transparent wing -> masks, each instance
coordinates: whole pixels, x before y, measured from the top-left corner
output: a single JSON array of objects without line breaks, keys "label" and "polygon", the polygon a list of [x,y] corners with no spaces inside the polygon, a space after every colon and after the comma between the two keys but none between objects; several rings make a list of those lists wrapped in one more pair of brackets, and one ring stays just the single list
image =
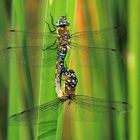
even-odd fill
[{"label": "transparent wing", "polygon": [[71,61],[72,65],[82,66],[89,67],[100,67],[109,64],[115,64],[118,62],[119,62],[123,61],[122,56],[118,50],[110,48],[106,48],[112,43],[115,42],[116,39],[121,38],[124,33],[124,29],[121,27],[113,27],[115,28],[110,28],[102,29],[98,31],[88,31],[78,32],[71,35],[71,44],[70,46],[72,51],[76,53],[76,57],[78,55],[79,59],[81,56],[81,60],[80,58],[79,61]]},{"label": "transparent wing", "polygon": [[102,99],[91,97],[90,96],[76,95],[74,100],[73,101],[71,108],[72,112],[71,110],[72,118],[73,118],[77,120],[94,121],[98,121],[104,120],[113,119],[114,115],[117,115],[121,113],[125,113],[131,110],[132,107],[128,103],[119,101],[110,101]]},{"label": "transparent wing", "polygon": [[80,106],[84,108],[93,111],[91,110],[95,109],[95,111],[105,112],[106,111],[110,111],[124,113],[128,112],[131,108],[131,106],[127,103],[123,101],[111,101],[98,98],[87,96],[80,95],[76,95],[75,99],[74,100],[75,103]]},{"label": "transparent wing", "polygon": [[56,135],[56,129],[55,128],[53,129],[47,130],[43,133],[38,136],[38,140],[45,140],[46,138],[55,139]]},{"label": "transparent wing", "polygon": [[8,45],[8,47],[1,49],[0,52],[1,55],[6,62],[12,62],[22,64],[39,66],[42,65],[41,63],[42,57],[43,56],[43,65],[48,66],[54,65],[55,63],[57,54],[56,49],[57,47],[55,43],[56,37],[57,36],[49,33],[37,33],[27,32],[15,30],[10,30],[7,34],[6,38]]},{"label": "transparent wing", "polygon": [[10,115],[9,121],[12,126],[12,124],[15,125],[17,123],[21,123],[27,121],[33,121],[33,123],[36,119],[37,121],[38,115],[39,112],[39,116],[42,118],[53,115],[59,113],[57,112],[59,108],[59,106],[60,108],[63,103],[64,102],[62,102],[57,98],[58,99],[53,100],[38,107],[36,107],[31,109],[25,110],[19,113],[15,114],[11,116]]},{"label": "transparent wing", "polygon": [[39,128],[39,134],[38,139],[40,140],[50,137],[54,137],[55,138],[56,133],[57,121],[56,120],[52,120],[52,121],[41,122],[38,124]]},{"label": "transparent wing", "polygon": [[124,34],[124,29],[122,27],[118,26],[117,27],[109,28],[107,28],[99,30],[91,31],[87,31],[77,32],[71,35],[71,41],[74,42],[79,43],[77,44],[82,44],[83,46],[89,44],[91,44],[97,47],[103,47],[100,45],[111,43],[115,40],[113,39],[118,39],[122,37]]},{"label": "transparent wing", "polygon": [[[1,55],[6,60],[8,60],[8,62],[13,62],[30,65],[40,66],[42,61],[42,54],[43,56],[43,65],[51,66],[56,64],[55,63],[57,55],[57,47],[55,43],[56,39],[56,33],[55,35],[50,33],[37,33],[27,32],[16,30],[10,30],[8,33],[8,47],[5,48],[0,51]],[[70,46],[73,51],[78,54],[83,54],[79,57],[81,57],[80,61],[73,61],[72,63],[79,66],[94,67],[98,67],[103,66],[107,63],[113,64],[117,62],[121,57],[120,53],[117,50],[108,48],[102,48],[103,44],[107,44],[108,43],[113,42],[113,36],[120,37],[122,36],[124,30],[120,27],[116,27],[118,28],[109,28],[98,31],[92,31],[78,32],[71,35],[71,44]],[[90,61],[89,63],[85,61],[88,56]],[[91,44],[92,45],[87,45],[87,44]],[[91,42],[88,41],[90,40]]]},{"label": "transparent wing", "polygon": [[[37,46],[42,46],[42,45],[44,42],[46,46],[52,45],[56,39],[57,38],[57,34],[53,34],[48,32],[32,32],[17,30],[8,30],[10,31],[6,32],[6,36],[5,36],[8,43],[15,45],[15,43],[16,41],[16,44],[23,45],[21,44],[26,43],[27,46],[31,46],[34,47],[34,45]],[[49,41],[44,41],[47,40]]]},{"label": "transparent wing", "polygon": [[[13,63],[29,65],[34,66],[41,66],[39,65],[46,66],[52,66],[56,64],[56,62],[57,52],[53,50],[44,50],[40,48],[40,49],[35,47],[34,45],[34,50],[33,48],[28,46],[28,48],[23,48],[23,46],[10,46],[6,48],[5,48],[1,50],[0,49],[0,54],[3,59],[7,64],[7,62],[9,63]],[[41,64],[42,62],[43,59],[43,65]]]},{"label": "transparent wing", "polygon": [[90,46],[85,46],[81,45],[78,47],[80,48],[80,46],[81,46],[81,49],[80,49],[77,50],[78,46],[78,43],[77,45],[73,44],[72,47],[73,50],[75,50],[76,56],[77,56],[82,59],[78,59],[78,61],[74,60],[76,61],[71,61],[71,64],[74,65],[88,67],[92,67],[97,68],[95,67],[100,67],[104,66],[108,64],[110,65],[115,64],[118,62],[119,62],[123,61],[122,56],[119,51],[115,50],[117,49],[106,48],[102,48],[93,46],[89,47]]}]

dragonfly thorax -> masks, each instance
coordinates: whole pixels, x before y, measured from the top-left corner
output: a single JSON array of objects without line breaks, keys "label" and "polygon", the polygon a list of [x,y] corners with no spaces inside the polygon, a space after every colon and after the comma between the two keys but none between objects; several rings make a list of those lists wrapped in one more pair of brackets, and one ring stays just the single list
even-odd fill
[{"label": "dragonfly thorax", "polygon": [[57,37],[59,45],[60,45],[64,46],[65,44],[65,46],[70,44],[70,33],[68,29],[64,28],[61,28],[61,27],[57,29],[58,37]]}]

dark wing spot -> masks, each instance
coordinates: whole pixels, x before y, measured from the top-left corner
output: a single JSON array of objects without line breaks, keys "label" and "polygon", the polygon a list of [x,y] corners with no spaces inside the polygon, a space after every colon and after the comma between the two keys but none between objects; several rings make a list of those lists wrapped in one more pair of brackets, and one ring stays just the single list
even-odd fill
[{"label": "dark wing spot", "polygon": [[27,111],[24,111],[20,112],[20,114],[22,114],[26,112]]},{"label": "dark wing spot", "polygon": [[17,30],[12,29],[8,30],[11,32],[15,32]]},{"label": "dark wing spot", "polygon": [[17,115],[18,114],[15,114],[13,115],[9,117],[13,117]]},{"label": "dark wing spot", "polygon": [[13,47],[8,46],[10,47],[5,48],[7,49],[11,49]]},{"label": "dark wing spot", "polygon": [[126,102],[122,102],[122,103],[127,105],[127,103]]},{"label": "dark wing spot", "polygon": [[115,107],[111,107],[112,112],[113,111],[116,111],[116,108]]},{"label": "dark wing spot", "polygon": [[110,49],[113,51],[118,51],[115,49]]}]

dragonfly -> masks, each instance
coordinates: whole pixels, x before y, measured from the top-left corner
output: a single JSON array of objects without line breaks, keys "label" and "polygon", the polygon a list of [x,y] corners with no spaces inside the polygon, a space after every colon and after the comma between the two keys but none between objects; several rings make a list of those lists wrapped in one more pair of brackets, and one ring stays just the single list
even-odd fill
[{"label": "dragonfly", "polygon": [[[63,17],[66,24],[64,24],[61,28],[65,25],[66,30],[69,25],[69,22],[66,17],[62,16],[55,25],[52,18],[52,23],[54,30],[51,30],[48,22],[46,22],[50,31],[51,32],[41,32],[41,33],[25,31],[15,30],[10,30],[7,32],[6,39],[8,43],[8,46],[0,51],[2,57],[6,60],[8,59],[9,62],[13,62],[30,65],[35,66],[51,66],[55,64],[56,62],[57,54],[60,41],[60,39],[58,42],[58,33],[55,31],[60,28],[61,24],[60,19]],[[62,34],[64,35],[62,40],[65,39],[68,41],[69,45],[70,51],[72,51],[79,55],[79,57],[82,53],[80,61],[73,61],[72,63],[73,65],[89,67],[95,67],[104,66],[108,61],[111,65],[117,62],[121,59],[122,59],[120,52],[115,49],[111,48],[107,48],[106,46],[113,43],[115,37],[115,39],[117,39],[121,37],[124,33],[124,31],[122,27],[114,27],[112,28],[107,28],[99,30],[91,31],[85,31],[77,32],[70,34],[69,35],[69,39],[67,40],[65,34],[66,33]],[[87,56],[88,57],[89,57],[90,62],[90,66],[86,61]],[[41,64],[42,57],[43,55],[43,64]]]}]

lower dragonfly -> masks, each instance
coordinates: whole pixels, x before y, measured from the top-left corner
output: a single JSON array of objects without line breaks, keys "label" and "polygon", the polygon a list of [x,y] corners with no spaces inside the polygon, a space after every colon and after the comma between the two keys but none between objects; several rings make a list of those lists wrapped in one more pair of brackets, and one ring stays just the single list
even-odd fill
[{"label": "lower dragonfly", "polygon": [[[65,85],[63,93],[64,93],[62,97],[61,98],[57,98],[51,101],[34,108],[27,110],[21,112],[13,115],[10,117],[10,121],[15,122],[21,122],[27,120],[31,120],[35,119],[38,115],[38,112],[42,117],[46,117],[54,113],[60,108],[65,104],[66,105],[71,109],[71,113],[70,117],[75,120],[75,119],[80,121],[83,120],[87,121],[102,120],[103,116],[110,114],[109,117],[112,117],[114,113],[117,114],[123,113],[127,113],[130,109],[131,111],[131,104],[130,106],[127,102],[121,101],[111,101],[97,98],[89,96],[81,95],[76,95],[76,86],[78,81],[74,71],[71,69],[65,73],[64,83]],[[84,115],[81,114],[85,113],[84,114]]]}]

